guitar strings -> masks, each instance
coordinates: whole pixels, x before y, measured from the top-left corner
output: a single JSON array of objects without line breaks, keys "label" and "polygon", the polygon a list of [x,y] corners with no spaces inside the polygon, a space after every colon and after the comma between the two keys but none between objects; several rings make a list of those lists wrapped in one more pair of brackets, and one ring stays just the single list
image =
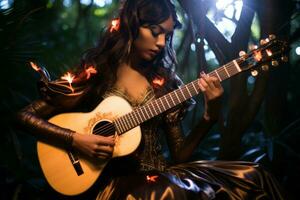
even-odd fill
[{"label": "guitar strings", "polygon": [[[222,75],[222,74],[224,75],[226,74],[228,76],[226,72],[224,67],[226,67],[226,70],[230,76],[234,69],[233,67],[235,67],[233,63],[228,63],[223,66],[223,68],[221,67],[209,73],[211,74],[215,72],[216,72]],[[99,134],[97,133],[103,133],[103,135],[106,135],[115,130],[113,124],[109,124],[105,125],[96,129],[95,129],[93,133]],[[130,113],[125,114],[129,116],[130,114],[134,115],[132,114],[136,111],[134,111]],[[125,125],[122,125],[126,128],[127,128],[126,123],[125,121]],[[157,102],[158,105],[163,105],[159,102]],[[168,95],[167,97],[169,97]],[[122,117],[124,117],[123,115]]]}]

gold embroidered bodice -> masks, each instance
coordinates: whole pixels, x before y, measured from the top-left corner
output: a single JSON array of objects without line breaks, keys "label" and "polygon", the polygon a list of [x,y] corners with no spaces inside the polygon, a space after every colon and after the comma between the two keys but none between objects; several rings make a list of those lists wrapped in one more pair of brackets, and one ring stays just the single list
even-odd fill
[{"label": "gold embroidered bodice", "polygon": [[[147,121],[140,125],[142,132],[142,139],[140,144],[138,148],[132,155],[137,161],[139,166],[139,170],[143,171],[155,169],[160,170],[164,170],[166,166],[166,162],[162,154],[161,149],[161,145],[159,141],[158,131],[160,120],[158,116]],[[141,94],[139,99],[135,99],[129,96],[127,92],[116,87],[113,87],[106,92],[103,97],[105,98],[114,95],[119,96],[123,98],[128,101],[133,108],[136,107],[141,106],[154,99],[155,99],[155,96],[153,88],[149,86],[143,94]]]}]

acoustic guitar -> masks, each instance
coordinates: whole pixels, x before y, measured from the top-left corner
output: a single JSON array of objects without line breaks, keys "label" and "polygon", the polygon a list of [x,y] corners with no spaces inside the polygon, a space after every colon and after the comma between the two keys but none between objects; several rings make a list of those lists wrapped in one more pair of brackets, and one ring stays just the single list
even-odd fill
[{"label": "acoustic guitar", "polygon": [[[200,92],[197,79],[161,97],[149,102],[142,106],[133,109],[127,101],[118,96],[111,96],[105,99],[92,111],[88,113],[67,113],[56,115],[48,121],[59,126],[73,130],[79,133],[90,134],[96,134],[108,136],[112,135],[116,135],[116,142],[113,153],[112,158],[127,155],[135,151],[139,145],[141,140],[141,133],[140,124],[162,113],[196,95]],[[94,184],[105,167],[109,160],[92,159],[79,153],[74,150],[55,146],[44,142],[38,141],[37,146],[38,158],[44,175],[48,182],[56,191],[65,195],[77,195],[86,191]],[[268,63],[277,66],[281,60],[287,61],[283,53],[287,51],[287,42],[276,39],[274,35],[270,35],[259,47],[250,51],[209,73],[208,75],[217,77],[221,82],[243,71],[252,70],[253,75],[260,67],[264,70],[267,70]]]}]

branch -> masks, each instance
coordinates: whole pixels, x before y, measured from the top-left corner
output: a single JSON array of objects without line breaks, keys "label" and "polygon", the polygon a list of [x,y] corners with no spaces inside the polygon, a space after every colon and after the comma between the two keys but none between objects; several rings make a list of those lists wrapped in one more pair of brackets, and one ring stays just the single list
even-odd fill
[{"label": "branch", "polygon": [[[206,16],[202,21],[200,20],[202,15],[198,8],[200,8],[205,5],[202,3],[198,1],[184,0],[178,0],[181,5],[192,18],[193,21],[199,29],[204,31],[203,35],[209,44],[209,45],[214,52],[219,62],[225,64],[228,59],[227,60],[228,57],[226,52],[229,52],[231,48],[230,49],[230,44],[223,35],[215,26]],[[204,22],[204,28],[202,28],[203,26],[203,20]]]},{"label": "branch", "polygon": [[232,37],[232,47],[235,48],[231,50],[235,51],[232,53],[236,54],[233,56],[236,56],[240,50],[247,50],[248,43],[251,33],[251,27],[254,16],[254,11],[250,5],[249,0],[244,0],[244,4],[242,9],[241,16],[237,24],[237,26],[234,33]]}]

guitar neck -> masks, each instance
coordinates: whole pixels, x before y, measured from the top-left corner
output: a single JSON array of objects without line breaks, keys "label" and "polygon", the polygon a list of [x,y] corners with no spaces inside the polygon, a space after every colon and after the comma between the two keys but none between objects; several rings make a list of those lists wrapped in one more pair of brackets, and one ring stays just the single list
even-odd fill
[{"label": "guitar neck", "polygon": [[[118,133],[120,134],[125,132],[152,118],[174,107],[196,95],[200,93],[200,89],[198,85],[199,78],[167,94],[144,105],[136,108],[131,112],[127,113],[127,114],[120,117],[114,121],[114,124]],[[209,73],[208,75],[216,77],[220,80],[220,82],[225,80],[241,72],[241,70],[238,64],[238,58],[224,65]]]}]

